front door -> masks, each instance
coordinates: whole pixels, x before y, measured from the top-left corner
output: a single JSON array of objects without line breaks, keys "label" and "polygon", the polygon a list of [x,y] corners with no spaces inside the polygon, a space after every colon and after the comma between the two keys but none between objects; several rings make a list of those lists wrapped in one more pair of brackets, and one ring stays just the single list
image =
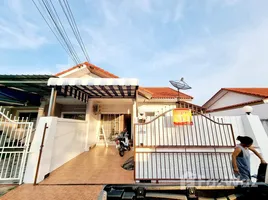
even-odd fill
[{"label": "front door", "polygon": [[[101,128],[102,126],[107,140],[110,142],[114,141],[117,136],[125,129],[123,128],[127,128],[129,135],[130,138],[131,136],[131,115],[123,114],[101,114]],[[102,131],[102,130],[103,129],[99,130]]]}]

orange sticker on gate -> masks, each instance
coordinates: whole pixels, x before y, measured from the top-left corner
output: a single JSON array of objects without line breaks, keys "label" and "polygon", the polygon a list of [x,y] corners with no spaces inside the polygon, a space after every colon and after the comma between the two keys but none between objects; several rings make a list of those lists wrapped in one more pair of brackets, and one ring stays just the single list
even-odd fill
[{"label": "orange sticker on gate", "polygon": [[184,108],[178,108],[173,110],[173,121],[174,125],[193,125],[192,117],[192,113],[190,109]]}]

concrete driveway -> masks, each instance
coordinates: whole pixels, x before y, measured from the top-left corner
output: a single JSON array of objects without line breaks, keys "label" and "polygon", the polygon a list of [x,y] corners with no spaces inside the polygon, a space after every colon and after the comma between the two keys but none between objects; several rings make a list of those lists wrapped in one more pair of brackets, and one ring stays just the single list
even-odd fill
[{"label": "concrete driveway", "polygon": [[123,184],[134,183],[134,172],[125,170],[120,166],[130,157],[133,156],[134,151],[126,152],[125,153],[124,157],[120,157],[117,151],[114,146],[110,146],[107,148],[103,146],[98,146],[88,151],[83,153],[52,172],[48,178],[44,180],[41,184]]},{"label": "concrete driveway", "polygon": [[107,147],[98,146],[87,152],[85,152],[68,162],[51,173],[49,177],[36,186],[29,184],[25,184],[20,186],[4,195],[0,199],[7,200],[59,200],[64,199],[77,200],[96,199],[105,184],[129,184],[134,183],[134,172],[125,170],[121,166],[129,157],[133,156],[133,151],[127,152],[124,157],[120,157],[114,146]]}]

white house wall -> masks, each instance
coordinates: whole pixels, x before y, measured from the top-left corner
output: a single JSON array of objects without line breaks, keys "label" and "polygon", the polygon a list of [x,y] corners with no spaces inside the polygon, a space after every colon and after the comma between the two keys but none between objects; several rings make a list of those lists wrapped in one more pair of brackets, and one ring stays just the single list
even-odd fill
[{"label": "white house wall", "polygon": [[173,103],[160,104],[162,103],[157,104],[155,103],[149,104],[151,103],[138,103],[138,112],[140,113],[151,112],[155,112],[155,114],[160,114],[167,110],[171,109],[176,107],[175,103],[171,104]]},{"label": "white house wall", "polygon": [[100,104],[100,112],[103,114],[131,114],[132,106],[132,104],[122,104],[119,103],[115,104]]},{"label": "white house wall", "polygon": [[216,102],[208,108],[210,110],[224,107],[238,104],[243,103],[249,102],[257,100],[260,100],[261,98],[248,95],[240,94],[233,92],[229,92],[226,94]]},{"label": "white house wall", "polygon": [[[268,104],[260,104],[258,105],[252,105],[253,110],[252,114],[256,115],[260,117],[260,119],[268,119]],[[242,108],[234,108],[236,109],[231,109],[222,111],[212,112],[209,114],[216,116],[234,116],[245,115],[245,114]]]}]

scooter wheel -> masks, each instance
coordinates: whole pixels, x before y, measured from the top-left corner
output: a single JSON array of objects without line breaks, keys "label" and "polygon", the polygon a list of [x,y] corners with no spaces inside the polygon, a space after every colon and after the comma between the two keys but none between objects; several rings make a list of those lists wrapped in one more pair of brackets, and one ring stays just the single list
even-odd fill
[{"label": "scooter wheel", "polygon": [[119,151],[119,154],[122,158],[124,155],[124,151]]},{"label": "scooter wheel", "polygon": [[131,149],[131,147],[129,146],[127,148],[129,152]]}]

